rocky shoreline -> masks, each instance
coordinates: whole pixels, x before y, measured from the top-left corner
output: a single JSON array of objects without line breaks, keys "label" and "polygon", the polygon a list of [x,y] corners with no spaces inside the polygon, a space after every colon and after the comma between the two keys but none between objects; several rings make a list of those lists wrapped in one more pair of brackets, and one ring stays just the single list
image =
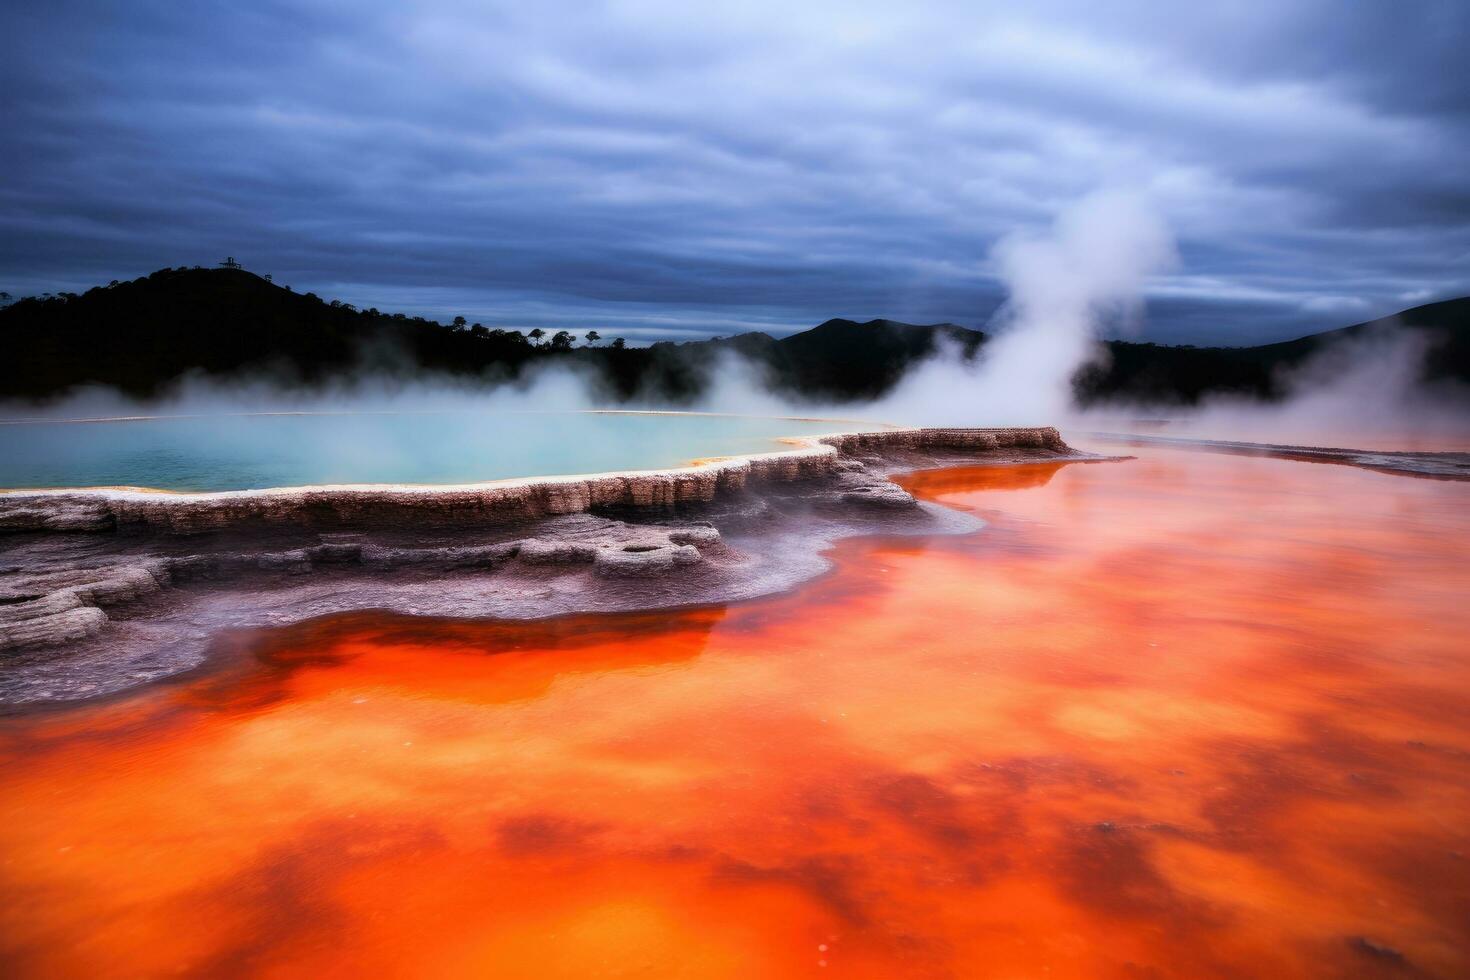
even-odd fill
[{"label": "rocky shoreline", "polygon": [[754,484],[817,478],[840,471],[844,459],[858,454],[936,449],[984,452],[1008,449],[1068,450],[1056,429],[1048,427],[1019,429],[902,429],[786,439],[795,447],[785,451],[717,459],[686,468],[579,476],[550,477],[443,486],[385,485],[325,486],[200,493],[178,493],[122,488],[71,490],[24,490],[0,492],[0,531],[121,531],[141,529],[188,535],[251,523],[335,528],[394,521],[456,525],[521,522],[604,508],[667,510],[684,505],[706,503]]},{"label": "rocky shoreline", "polygon": [[895,471],[961,464],[1096,458],[1073,451],[1054,429],[914,429],[794,439],[792,450],[709,462],[690,469],[514,481],[459,487],[333,487],[203,494],[169,494],[122,490],[0,493],[0,678],[0,705],[94,697],[178,672],[202,663],[214,634],[366,608],[439,616],[533,618],[567,613],[657,608],[739,600],[783,590],[827,567],[821,553],[832,541],[856,534],[946,534],[976,530],[978,519],[917,501],[886,477]]}]

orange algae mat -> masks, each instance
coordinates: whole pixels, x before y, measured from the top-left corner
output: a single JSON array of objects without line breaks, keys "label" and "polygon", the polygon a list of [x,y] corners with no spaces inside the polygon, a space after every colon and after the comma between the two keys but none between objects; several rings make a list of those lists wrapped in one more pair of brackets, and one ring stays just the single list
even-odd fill
[{"label": "orange algae mat", "polygon": [[73,976],[926,977],[1466,976],[1470,960],[1470,487],[1325,465],[1158,450],[1126,463],[957,469],[910,476],[915,493],[984,514],[991,527],[962,539],[848,541],[834,551],[835,572],[787,596],[727,608],[516,623],[440,622],[364,613],[227,639],[206,671],[101,703],[0,718],[0,955],[6,976]]}]

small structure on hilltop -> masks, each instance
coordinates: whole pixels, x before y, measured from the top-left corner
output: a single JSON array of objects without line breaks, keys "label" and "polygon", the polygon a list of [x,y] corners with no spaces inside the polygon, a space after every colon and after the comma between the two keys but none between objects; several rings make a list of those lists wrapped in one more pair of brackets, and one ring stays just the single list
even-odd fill
[{"label": "small structure on hilltop", "polygon": [[242,270],[243,266],[239,263],[231,256],[227,256],[225,260],[219,263],[221,267],[229,269]]}]

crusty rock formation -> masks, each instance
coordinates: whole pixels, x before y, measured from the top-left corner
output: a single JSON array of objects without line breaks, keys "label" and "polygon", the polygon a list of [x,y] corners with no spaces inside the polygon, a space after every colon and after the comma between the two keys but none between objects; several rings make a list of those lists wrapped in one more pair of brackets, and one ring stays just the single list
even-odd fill
[{"label": "crusty rock formation", "polygon": [[0,577],[0,651],[19,647],[54,645],[98,634],[109,620],[102,607],[118,605],[158,591],[170,582],[168,566],[164,561],[152,560],[143,563],[72,569],[51,569],[29,574],[25,572]]},{"label": "crusty rock formation", "polygon": [[789,440],[794,449],[711,461],[687,469],[532,479],[457,486],[354,486],[289,488],[208,493],[173,493],[111,489],[0,492],[0,530],[102,531],[140,529],[190,535],[250,523],[328,529],[404,520],[454,526],[519,523],[552,516],[612,508],[670,511],[684,505],[705,503],[753,484],[811,479],[844,471],[844,460],[855,454],[939,450],[985,453],[1008,449],[1070,451],[1054,427],[1021,429],[898,429]]},{"label": "crusty rock formation", "polygon": [[63,644],[98,633],[109,620],[102,608],[130,602],[176,583],[221,582],[260,572],[304,576],[333,565],[381,572],[412,565],[449,572],[458,569],[492,570],[515,560],[529,567],[588,565],[601,575],[613,577],[651,576],[701,563],[704,552],[722,546],[720,531],[705,522],[675,528],[631,525],[620,521],[590,519],[543,528],[547,535],[485,544],[400,547],[376,542],[361,534],[328,534],[306,547],[260,551],[220,550],[209,543],[200,552],[154,557],[140,563],[79,568],[55,568],[0,576],[0,650]]},{"label": "crusty rock formation", "polygon": [[791,450],[714,462],[686,470],[504,482],[471,487],[334,487],[213,494],[170,494],[109,490],[0,493],[0,546],[0,703],[94,696],[194,666],[204,658],[212,634],[368,607],[426,615],[535,617],[570,612],[652,608],[743,599],[787,588],[825,568],[822,549],[842,535],[959,533],[980,527],[978,519],[916,500],[886,477],[893,471],[962,463],[1094,458],[1072,452],[1054,430],[943,429],[858,433],[798,441]]}]

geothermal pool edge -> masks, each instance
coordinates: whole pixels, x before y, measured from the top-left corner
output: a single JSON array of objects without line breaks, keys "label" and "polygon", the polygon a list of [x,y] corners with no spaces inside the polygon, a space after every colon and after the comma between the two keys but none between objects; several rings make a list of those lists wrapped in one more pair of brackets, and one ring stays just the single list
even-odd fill
[{"label": "geothermal pool edge", "polygon": [[186,671],[205,662],[217,637],[228,631],[286,624],[366,609],[454,619],[538,619],[568,614],[647,611],[744,601],[789,590],[830,568],[825,552],[840,539],[856,536],[944,536],[978,531],[986,522],[974,514],[919,500],[889,477],[897,472],[961,466],[1098,461],[1108,458],[1074,451],[1054,429],[916,429],[842,433],[787,439],[790,449],[711,460],[689,468],[503,481],[469,486],[320,487],[204,493],[164,493],[119,489],[0,493],[0,674],[0,707],[95,698]]},{"label": "geothermal pool edge", "polygon": [[747,483],[788,482],[837,473],[844,455],[933,449],[983,452],[1009,448],[1071,451],[1055,427],[1020,428],[902,428],[779,438],[792,449],[711,458],[678,468],[506,479],[466,484],[345,484],[202,492],[182,492],[116,487],[0,490],[0,532],[147,530],[184,535],[248,524],[342,527],[387,520],[474,525],[520,522],[602,508],[665,511],[682,504],[709,503],[722,494],[742,489]]}]

